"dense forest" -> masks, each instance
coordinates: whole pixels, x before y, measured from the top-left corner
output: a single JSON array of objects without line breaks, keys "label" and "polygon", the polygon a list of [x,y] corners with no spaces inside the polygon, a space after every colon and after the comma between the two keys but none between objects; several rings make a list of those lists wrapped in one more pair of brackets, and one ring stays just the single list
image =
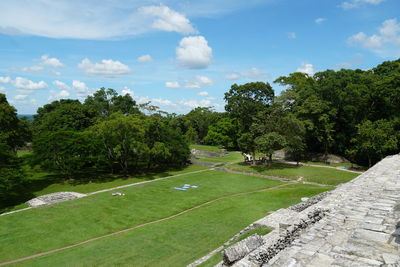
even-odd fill
[{"label": "dense forest", "polygon": [[241,85],[233,84],[225,94],[225,112],[216,112],[210,107],[198,107],[184,115],[170,114],[162,111],[151,103],[137,104],[130,95],[120,96],[115,90],[102,88],[82,102],[78,100],[64,99],[39,107],[32,122],[18,118],[15,108],[9,104],[4,94],[0,94],[0,203],[5,206],[13,204],[26,185],[26,174],[15,152],[30,143],[33,152],[28,161],[31,166],[60,174],[68,180],[80,179],[86,171],[92,170],[123,175],[153,171],[174,166],[187,164],[190,155],[189,144],[193,143],[214,145],[251,154],[262,153],[271,162],[274,150],[284,149],[296,160],[304,159],[309,152],[330,153],[341,155],[358,164],[370,166],[387,155],[399,152],[400,140],[400,60],[384,62],[371,70],[326,70],[312,76],[298,72],[278,78],[273,82],[286,88],[277,96],[271,85],[264,82],[252,82]]}]

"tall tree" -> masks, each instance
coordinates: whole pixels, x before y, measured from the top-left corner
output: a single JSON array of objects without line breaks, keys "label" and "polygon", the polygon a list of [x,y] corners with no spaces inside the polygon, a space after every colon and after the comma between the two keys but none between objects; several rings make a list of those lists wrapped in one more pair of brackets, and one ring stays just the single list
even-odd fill
[{"label": "tall tree", "polygon": [[224,98],[226,102],[225,109],[232,117],[238,119],[241,125],[244,132],[249,131],[250,127],[258,113],[263,110],[267,107],[272,104],[274,97],[274,92],[272,88],[269,83],[259,82],[252,82],[241,85],[233,84],[228,92],[226,92]]}]

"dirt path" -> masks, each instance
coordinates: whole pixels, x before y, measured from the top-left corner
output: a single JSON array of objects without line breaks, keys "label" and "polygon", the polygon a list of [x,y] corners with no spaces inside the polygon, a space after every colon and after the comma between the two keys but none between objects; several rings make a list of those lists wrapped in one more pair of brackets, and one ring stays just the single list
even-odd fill
[{"label": "dirt path", "polygon": [[0,266],[3,266],[20,262],[32,259],[51,254],[61,251],[76,247],[92,242],[112,236],[138,229],[143,227],[161,222],[172,219],[192,211],[211,204],[221,200],[238,196],[268,191],[287,186],[291,184],[291,183],[284,184],[275,186],[262,189],[245,192],[231,194],[212,200],[203,203],[173,215],[166,217],[153,221],[145,223],[129,228],[111,233],[93,238],[77,243],[67,246],[51,250],[20,258],[5,262],[0,263]]}]

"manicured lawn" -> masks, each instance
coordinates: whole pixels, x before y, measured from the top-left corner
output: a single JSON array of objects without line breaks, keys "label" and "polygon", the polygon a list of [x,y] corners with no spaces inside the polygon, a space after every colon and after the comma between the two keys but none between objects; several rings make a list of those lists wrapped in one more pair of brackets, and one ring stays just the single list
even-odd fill
[{"label": "manicured lawn", "polygon": [[[117,190],[126,194],[122,197],[113,197],[110,192],[97,194],[92,196],[8,215],[0,217],[0,231],[1,235],[0,242],[0,261],[5,261],[60,247],[151,221],[166,217],[213,199],[232,194],[266,188],[282,184],[276,181],[248,176],[230,174],[218,171],[207,171],[193,174],[189,174],[155,182]],[[173,187],[180,186],[191,184],[200,186],[186,191],[173,190]],[[283,200],[275,204],[280,205],[288,200]]]},{"label": "manicured lawn", "polygon": [[223,162],[227,163],[234,162],[238,162],[243,161],[243,156],[238,152],[228,152],[228,155],[220,157],[214,157],[198,156],[196,156],[200,158],[195,160],[199,161],[209,162],[216,163]]},{"label": "manicured lawn", "polygon": [[220,148],[215,146],[203,145],[192,144],[191,146],[190,144],[190,149],[194,149],[204,151],[215,152],[220,153],[222,152]]},{"label": "manicured lawn", "polygon": [[252,166],[244,163],[232,164],[227,167],[233,170],[244,172],[252,172],[260,174],[274,176],[296,180],[302,177],[302,180],[305,181],[318,183],[332,185],[336,185],[347,182],[353,179],[360,174],[355,173],[347,172],[330,168],[326,168],[306,166],[297,166],[293,165],[274,162],[272,169],[265,165],[260,165]]},{"label": "manicured lawn", "polygon": [[[247,225],[264,216],[270,211],[289,206],[299,201],[301,197],[314,195],[329,189],[310,185],[291,184],[284,187],[262,192],[230,197],[213,203],[169,220],[103,239],[74,248],[24,262],[18,263],[18,266],[185,266],[219,246]],[[133,224],[132,217],[126,212],[120,214],[116,209],[113,214],[96,223],[103,225],[110,221],[118,218],[120,222],[127,221]],[[92,224],[91,219],[93,214],[89,213],[80,224],[74,224],[74,228],[80,228],[84,234],[83,225]],[[15,247],[11,249],[7,247],[7,253],[3,253],[2,259],[17,255],[15,250],[22,251]],[[226,176],[225,183],[229,180],[239,182],[242,178],[247,179],[250,184],[259,179],[250,182],[255,178],[245,177],[232,177]],[[61,238],[66,241],[66,234],[61,233],[53,236],[53,240]],[[23,236],[20,229],[20,244],[24,245]],[[41,246],[47,245],[48,240],[41,240]],[[228,183],[227,187],[235,186],[236,183]],[[129,212],[136,214],[134,207]],[[160,209],[160,207],[149,206],[149,208]],[[13,243],[8,240],[8,245]],[[32,251],[33,244],[29,247]],[[68,232],[69,228],[63,228]],[[185,194],[189,192],[178,192]],[[213,177],[214,180],[219,178]]]}]

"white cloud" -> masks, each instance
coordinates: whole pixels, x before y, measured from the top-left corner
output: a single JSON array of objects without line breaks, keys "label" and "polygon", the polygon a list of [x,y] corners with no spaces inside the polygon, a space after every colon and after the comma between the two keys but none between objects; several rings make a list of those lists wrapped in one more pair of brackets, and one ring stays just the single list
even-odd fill
[{"label": "white cloud", "polygon": [[210,94],[208,92],[204,91],[197,93],[198,96],[207,96]]},{"label": "white cloud", "polygon": [[379,29],[379,32],[375,34],[369,36],[363,32],[360,32],[348,38],[348,43],[351,45],[358,45],[362,47],[370,50],[382,56],[392,56],[390,55],[399,56],[400,54],[399,52],[400,48],[400,25],[396,19],[389,19],[384,21]]},{"label": "white cloud", "polygon": [[55,71],[51,71],[50,74],[54,76],[61,76],[61,72]]},{"label": "white cloud", "polygon": [[53,80],[53,85],[54,85],[60,89],[63,90],[70,90],[70,87],[63,82],[59,81],[60,80],[55,80],[54,82]]},{"label": "white cloud", "polygon": [[26,67],[24,67],[20,70],[23,72],[38,72],[43,70],[43,67],[38,65],[34,65],[36,66]]},{"label": "white cloud", "polygon": [[55,58],[51,58],[47,55],[42,55],[41,58],[41,62],[44,66],[45,65],[57,68],[63,67],[64,65],[59,59]]},{"label": "white cloud", "polygon": [[268,76],[259,69],[255,67],[253,67],[249,69],[249,70],[237,72],[232,72],[225,75],[225,78],[229,80],[236,80],[241,78],[254,79],[264,79]]},{"label": "white cloud", "polygon": [[6,89],[5,87],[1,86],[0,87],[0,92],[3,91],[7,90]]},{"label": "white cloud", "polygon": [[13,98],[16,100],[21,100],[25,99],[28,95],[17,95]]},{"label": "white cloud", "polygon": [[325,20],[326,22],[326,18],[324,18],[320,17],[320,18],[315,19],[315,23],[318,24],[322,24]]},{"label": "white cloud", "polygon": [[0,75],[0,83],[7,84],[11,82],[11,78],[7,76],[5,77],[1,77]]},{"label": "white cloud", "polygon": [[291,39],[296,39],[297,36],[295,32],[289,32],[288,34],[288,38]]},{"label": "white cloud", "polygon": [[211,63],[212,59],[212,48],[208,46],[207,40],[202,36],[189,36],[191,37],[186,37],[180,40],[179,47],[176,48],[176,56],[178,61],[182,67],[189,69],[202,69],[207,67]]},{"label": "white cloud", "polygon": [[199,89],[204,86],[209,86],[213,84],[213,82],[209,77],[205,76],[201,76],[197,75],[199,76],[195,76],[194,80],[186,80],[186,85],[183,87],[186,89]]},{"label": "white cloud", "polygon": [[58,91],[50,90],[48,100],[53,101],[53,100],[64,99],[70,96],[70,92],[66,90],[62,90]]},{"label": "white cloud", "polygon": [[141,63],[152,62],[153,60],[153,59],[150,55],[146,54],[147,55],[143,55],[139,57],[138,57],[136,61]]},{"label": "white cloud", "polygon": [[158,106],[163,106],[176,107],[177,105],[177,104],[169,100],[160,98],[154,98],[151,100],[152,104],[154,104]]},{"label": "white cloud", "polygon": [[[190,25],[182,28],[182,18],[186,18],[182,13],[186,14],[188,18],[193,17],[209,17],[263,5],[274,1],[268,0],[250,0],[246,1],[238,0],[187,0],[183,1],[169,0],[158,1],[148,0],[134,0],[130,1],[122,0],[87,0],[83,1],[75,0],[59,0],[55,1],[41,0],[0,0],[0,32],[4,34],[21,34],[41,36],[53,38],[98,39],[114,39],[142,34],[155,29],[152,27],[165,27],[163,24],[175,27],[181,31],[188,31]],[[179,15],[163,17],[162,13],[155,17],[139,13],[140,7],[157,4],[161,2]],[[164,22],[159,24],[153,24],[158,20]]]},{"label": "white cloud", "polygon": [[78,80],[73,80],[72,85],[72,89],[73,89],[78,92],[76,94],[78,98],[84,98],[91,94],[95,92],[96,89],[89,88],[85,83]]},{"label": "white cloud", "polygon": [[165,82],[165,87],[170,88],[179,88],[182,86],[178,83],[180,82],[174,81],[170,81],[172,82]]},{"label": "white cloud", "polygon": [[185,34],[197,33],[197,31],[191,24],[189,20],[183,15],[173,10],[166,6],[161,5],[159,6],[147,6],[139,8],[139,12],[145,15],[158,18],[152,22],[151,27],[159,30],[171,32],[176,32],[180,33]]},{"label": "white cloud", "polygon": [[21,77],[16,77],[15,80],[11,81],[11,82],[15,88],[20,89],[29,90],[33,90],[44,89],[48,87],[46,83],[44,81],[34,82],[25,78]]},{"label": "white cloud", "polygon": [[309,75],[313,75],[314,73],[314,68],[312,64],[308,63],[302,63],[302,64],[296,71],[296,72],[300,72],[305,73]]},{"label": "white cloud", "polygon": [[84,58],[78,65],[78,67],[84,71],[87,75],[98,76],[109,77],[113,77],[128,74],[132,72],[132,71],[128,66],[124,64],[119,61],[114,61],[110,59],[106,60],[106,59],[101,60],[101,62],[93,63],[89,60],[90,59]]},{"label": "white cloud", "polygon": [[123,96],[128,94],[132,97],[134,96],[134,92],[132,90],[125,86],[122,90],[121,92],[121,96],[122,94]]},{"label": "white cloud", "polygon": [[362,6],[363,5],[368,4],[377,5],[383,2],[385,0],[352,0],[350,1],[346,1],[341,3],[340,7],[346,10],[351,9],[358,8]]}]

